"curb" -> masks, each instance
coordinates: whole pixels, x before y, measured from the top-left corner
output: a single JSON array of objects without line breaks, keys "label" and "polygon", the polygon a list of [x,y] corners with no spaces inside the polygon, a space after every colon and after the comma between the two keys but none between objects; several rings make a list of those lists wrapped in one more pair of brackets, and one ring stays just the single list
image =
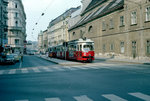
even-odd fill
[{"label": "curb", "polygon": [[[72,65],[70,66],[75,65],[84,65],[84,63],[76,63],[72,61],[70,62],[73,62],[68,64],[66,63],[61,63],[54,61],[51,60],[51,59],[44,57],[40,56],[36,56],[43,59],[54,63],[57,64],[64,66],[68,66]],[[63,60],[62,59],[62,61],[63,61]],[[67,62],[68,62],[68,61],[67,60]]]},{"label": "curb", "polygon": [[119,60],[121,61],[117,60],[109,59],[96,59],[94,60],[98,60],[106,62],[120,62],[124,63],[137,64],[150,65],[150,63],[144,62],[146,63],[138,62],[126,61],[121,60],[123,61]]}]

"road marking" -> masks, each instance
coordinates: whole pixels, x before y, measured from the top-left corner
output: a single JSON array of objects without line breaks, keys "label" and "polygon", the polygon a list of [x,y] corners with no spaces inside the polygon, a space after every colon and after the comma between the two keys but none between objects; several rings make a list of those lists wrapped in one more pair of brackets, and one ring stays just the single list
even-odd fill
[{"label": "road marking", "polygon": [[22,62],[21,60],[19,67],[20,69],[22,66]]},{"label": "road marking", "polygon": [[15,74],[16,73],[16,69],[13,69],[9,71],[8,74]]},{"label": "road marking", "polygon": [[65,66],[63,67],[69,70],[78,70],[73,67],[67,66]]},{"label": "road marking", "polygon": [[127,93],[129,94],[136,97],[146,101],[150,101],[150,96],[139,92],[134,92],[136,93]]},{"label": "road marking", "polygon": [[32,68],[34,72],[42,72],[37,68]]},{"label": "road marking", "polygon": [[89,69],[101,69],[99,67],[95,66],[91,66],[85,65],[87,66],[83,66]]},{"label": "road marking", "polygon": [[45,67],[41,68],[48,72],[52,72],[53,70],[47,67]]},{"label": "road marking", "polygon": [[58,98],[45,98],[45,101],[62,101]]},{"label": "road marking", "polygon": [[4,74],[4,70],[1,70],[0,73],[0,75],[3,75]]},{"label": "road marking", "polygon": [[124,99],[119,97],[120,96],[117,96],[113,94],[105,94],[101,96],[106,97],[104,98],[109,99],[111,101],[128,101]]},{"label": "road marking", "polygon": [[23,72],[21,73],[28,73],[29,71],[25,68],[20,70]]},{"label": "road marking", "polygon": [[60,71],[63,71],[66,70],[61,67],[51,67],[53,68]]},{"label": "road marking", "polygon": [[14,100],[17,101],[30,101],[26,99],[24,100]]},{"label": "road marking", "polygon": [[78,101],[94,101],[92,100],[85,95],[81,95],[83,96],[78,96],[73,98],[76,99]]}]

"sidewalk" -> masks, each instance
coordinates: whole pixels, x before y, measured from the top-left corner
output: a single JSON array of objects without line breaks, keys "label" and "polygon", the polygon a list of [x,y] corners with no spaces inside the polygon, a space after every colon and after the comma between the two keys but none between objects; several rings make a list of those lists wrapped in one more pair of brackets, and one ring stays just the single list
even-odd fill
[{"label": "sidewalk", "polygon": [[[118,62],[122,63],[120,62],[124,63],[139,64],[141,64],[150,65],[150,61],[149,60],[145,60],[131,59],[127,59],[123,58],[125,59],[121,58],[111,58],[105,57],[95,56],[95,61],[98,62],[102,61],[105,62]],[[48,61],[50,61],[57,64],[62,65],[84,65],[85,63],[73,61],[64,60],[55,58],[50,58],[44,55],[37,55],[37,56],[42,58]]]},{"label": "sidewalk", "polygon": [[64,65],[66,66],[67,64],[67,66],[72,65],[83,65],[84,63],[73,61],[64,60],[55,58],[50,58],[44,55],[37,55],[37,56],[42,58],[48,61],[55,63],[55,64]]},{"label": "sidewalk", "polygon": [[104,61],[108,62],[106,61],[117,62],[130,63],[137,64],[141,64],[150,65],[150,60],[134,59],[122,58],[111,58],[98,56],[94,58],[97,60],[101,60]]}]

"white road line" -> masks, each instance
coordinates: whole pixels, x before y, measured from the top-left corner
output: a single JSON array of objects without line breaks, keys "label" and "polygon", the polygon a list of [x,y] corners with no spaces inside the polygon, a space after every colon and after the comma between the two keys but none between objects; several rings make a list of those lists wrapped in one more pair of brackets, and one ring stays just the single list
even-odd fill
[{"label": "white road line", "polygon": [[73,67],[68,66],[64,66],[64,68],[66,68],[70,70],[78,70]]},{"label": "white road line", "polygon": [[53,70],[47,67],[45,67],[41,68],[48,72],[52,72]]},{"label": "white road line", "polygon": [[64,71],[66,70],[61,67],[51,67],[60,71]]},{"label": "white road line", "polygon": [[90,66],[86,65],[88,66],[83,66],[89,69],[101,69],[97,66]]},{"label": "white road line", "polygon": [[42,72],[37,68],[33,68],[31,69],[35,72]]},{"label": "white road line", "polygon": [[109,99],[111,101],[128,101],[120,97],[113,94],[105,94],[101,96],[106,97],[104,98]]},{"label": "white road line", "polygon": [[92,100],[85,95],[81,95],[83,96],[78,96],[73,98],[76,99],[78,101],[94,101]]},{"label": "white road line", "polygon": [[24,73],[28,73],[29,71],[25,68],[20,70],[22,71],[20,72]]},{"label": "white road line", "polygon": [[82,70],[87,69],[89,69],[82,66],[73,66],[73,68],[78,69],[84,69]]},{"label": "white road line", "polygon": [[150,96],[139,92],[134,92],[136,93],[127,93],[129,94],[136,97],[146,101],[150,101]]},{"label": "white road line", "polygon": [[8,74],[15,74],[16,73],[16,69],[11,69],[13,70],[9,70]]},{"label": "white road line", "polygon": [[62,101],[58,98],[45,98],[45,101]]},{"label": "white road line", "polygon": [[0,73],[0,75],[3,75],[4,74],[4,70],[1,70]]},{"label": "white road line", "polygon": [[14,100],[17,101],[30,101],[26,99],[24,100]]}]

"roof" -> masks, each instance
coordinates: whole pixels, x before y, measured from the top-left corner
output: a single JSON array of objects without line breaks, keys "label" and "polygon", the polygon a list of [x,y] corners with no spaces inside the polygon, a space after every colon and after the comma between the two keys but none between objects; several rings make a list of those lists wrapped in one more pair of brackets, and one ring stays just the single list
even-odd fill
[{"label": "roof", "polygon": [[92,0],[91,2],[83,12],[81,15],[83,15],[87,12],[96,7],[102,4],[107,1],[109,0]]},{"label": "roof", "polygon": [[[91,21],[93,21],[93,20],[101,17],[111,13],[119,9],[122,9],[124,4],[124,0],[112,0],[112,1],[105,4],[106,5],[101,5],[102,3],[102,1],[107,1],[105,0],[93,0],[89,5],[84,12],[85,12],[91,8],[92,7],[95,7],[91,5],[93,5],[97,2],[101,4],[99,4],[100,7],[94,12],[92,12],[86,16],[84,16],[80,19],[82,20],[80,20],[73,26],[69,29],[69,31],[76,28],[81,26]],[[99,2],[97,1],[101,1],[101,3]],[[88,8],[89,6],[90,8]]]},{"label": "roof", "polygon": [[49,27],[50,27],[63,20],[69,16],[75,11],[79,9],[78,7],[76,8],[71,8],[65,12],[61,15],[56,18],[49,23]]}]

